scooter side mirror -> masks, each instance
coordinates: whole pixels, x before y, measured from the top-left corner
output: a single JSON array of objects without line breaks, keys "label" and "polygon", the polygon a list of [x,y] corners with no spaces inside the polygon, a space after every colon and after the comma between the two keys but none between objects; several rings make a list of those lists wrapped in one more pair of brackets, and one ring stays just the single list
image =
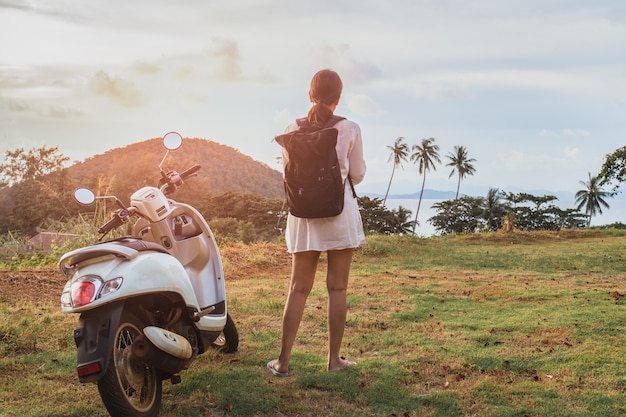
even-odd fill
[{"label": "scooter side mirror", "polygon": [[165,147],[169,150],[173,150],[177,149],[181,146],[182,142],[182,136],[177,132],[168,132],[163,138],[163,142]]},{"label": "scooter side mirror", "polygon": [[80,188],[75,190],[74,194],[74,198],[81,204],[88,205],[93,203],[96,199],[95,194],[90,189],[84,188]]}]

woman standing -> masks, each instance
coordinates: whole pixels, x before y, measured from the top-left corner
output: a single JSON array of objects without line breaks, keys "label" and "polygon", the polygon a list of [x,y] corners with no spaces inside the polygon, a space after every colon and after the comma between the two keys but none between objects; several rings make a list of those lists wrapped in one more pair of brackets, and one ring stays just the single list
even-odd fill
[{"label": "woman standing", "polygon": [[[320,254],[326,250],[328,259],[327,277],[328,303],[327,315],[329,347],[327,368],[331,371],[340,370],[356,363],[342,358],[339,353],[343,337],[347,312],[347,287],[352,259],[355,248],[365,243],[362,221],[356,199],[351,191],[347,180],[348,175],[355,185],[363,180],[366,170],[363,152],[360,128],[355,122],[345,119],[340,121],[334,126],[338,131],[336,150],[344,183],[348,189],[344,194],[344,207],[342,212],[334,217],[314,219],[299,218],[289,214],[286,229],[286,241],[288,252],[292,254],[292,264],[291,281],[283,315],[282,327],[281,348],[279,357],[267,363],[267,366],[275,376],[287,376],[291,353],[302,317],[307,299],[313,285]],[[312,106],[307,116],[310,126],[322,126],[332,117],[340,99],[343,85],[339,75],[332,70],[324,69],[315,74],[310,85],[309,96]],[[299,126],[295,122],[287,128],[286,133],[297,130]],[[289,157],[283,149],[283,164]]]}]

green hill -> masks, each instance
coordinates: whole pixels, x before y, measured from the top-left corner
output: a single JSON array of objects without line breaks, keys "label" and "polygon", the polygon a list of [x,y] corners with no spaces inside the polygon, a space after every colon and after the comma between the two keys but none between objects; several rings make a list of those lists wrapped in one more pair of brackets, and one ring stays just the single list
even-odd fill
[{"label": "green hill", "polygon": [[[10,231],[30,236],[41,230],[58,229],[53,223],[59,221],[63,223],[85,209],[77,204],[71,196],[77,187],[88,187],[100,196],[117,196],[124,204],[128,204],[130,195],[143,186],[157,186],[161,177],[159,166],[167,151],[159,137],[108,151],[76,163],[68,168],[19,181],[12,185],[0,189],[0,235]],[[190,204],[199,209],[204,208],[212,215],[218,212],[226,212],[234,218],[234,208],[225,203],[232,200],[240,206],[241,210],[254,210],[253,201],[281,201],[283,197],[282,173],[230,147],[206,139],[186,138],[179,149],[170,152],[163,166],[164,171],[174,170],[181,172],[196,164],[202,165],[196,176],[188,180],[186,185],[176,192],[173,198]],[[46,161],[33,159],[17,162],[17,171],[27,169],[28,164],[46,165]],[[247,213],[242,214],[244,220],[251,214]]]},{"label": "green hill", "polygon": [[[180,172],[195,164],[200,164],[202,168],[193,182],[196,192],[217,194],[229,191],[241,193],[255,193],[267,198],[283,198],[282,173],[228,146],[204,139],[196,138],[185,138],[181,147],[170,153],[164,164],[165,170],[174,169]],[[114,194],[124,199],[133,191],[144,185],[156,185],[160,177],[158,167],[166,152],[160,138],[149,140],[110,150],[102,154],[91,157],[68,168],[68,175],[74,183],[93,188],[101,193]]]}]

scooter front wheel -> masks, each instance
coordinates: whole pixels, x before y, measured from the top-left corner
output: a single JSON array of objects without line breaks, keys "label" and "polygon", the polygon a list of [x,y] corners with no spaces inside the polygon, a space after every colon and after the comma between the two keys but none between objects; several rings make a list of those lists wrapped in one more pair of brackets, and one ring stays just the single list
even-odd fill
[{"label": "scooter front wheel", "polygon": [[131,345],[136,338],[142,334],[142,329],[146,326],[133,314],[126,310],[122,313],[121,321],[115,333],[111,357],[105,374],[98,382],[98,388],[103,402],[109,412],[113,416],[144,417],[156,417],[159,413],[162,395],[162,380],[158,377],[156,369],[144,362],[135,359],[132,354]]},{"label": "scooter front wheel", "polygon": [[228,313],[226,323],[224,328],[216,340],[213,342],[212,346],[216,349],[223,353],[233,353],[237,351],[239,342],[239,337],[238,332],[236,326],[234,322]]}]

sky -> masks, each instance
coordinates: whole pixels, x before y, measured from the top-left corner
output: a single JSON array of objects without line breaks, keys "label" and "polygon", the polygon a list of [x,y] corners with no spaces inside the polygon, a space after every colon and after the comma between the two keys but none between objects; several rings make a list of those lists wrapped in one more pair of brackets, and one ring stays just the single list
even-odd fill
[{"label": "sky", "polygon": [[[212,1],[208,0],[0,0],[0,151],[57,146],[72,162],[178,130],[184,137],[205,138],[232,147],[278,170],[280,149],[273,140],[294,118],[305,116],[309,108],[308,90],[311,77],[318,69],[331,68],[340,73],[345,86],[337,113],[360,124],[368,173],[356,191],[384,194],[392,171],[389,148],[399,136],[411,147],[425,138],[435,138],[443,164],[427,173],[426,188],[455,192],[456,177],[449,178],[448,155],[455,146],[465,146],[476,170],[461,183],[461,193],[484,196],[490,187],[510,192],[527,191],[572,192],[585,188],[579,183],[598,173],[605,157],[626,143],[626,3],[622,0],[321,0],[317,1],[269,0]],[[420,191],[422,178],[416,165],[408,161],[396,170],[390,193],[411,193]]]}]

